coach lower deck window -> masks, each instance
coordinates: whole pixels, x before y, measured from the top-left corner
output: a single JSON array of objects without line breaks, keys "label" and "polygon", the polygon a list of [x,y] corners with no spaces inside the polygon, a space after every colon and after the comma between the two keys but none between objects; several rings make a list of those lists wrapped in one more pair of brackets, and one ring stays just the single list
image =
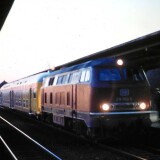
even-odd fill
[{"label": "coach lower deck window", "polygon": [[36,98],[36,92],[33,93],[33,98]]}]

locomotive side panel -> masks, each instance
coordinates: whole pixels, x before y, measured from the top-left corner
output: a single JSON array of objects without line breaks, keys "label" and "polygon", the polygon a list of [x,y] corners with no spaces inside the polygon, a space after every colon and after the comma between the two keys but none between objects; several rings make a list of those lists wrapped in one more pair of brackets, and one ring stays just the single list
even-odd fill
[{"label": "locomotive side panel", "polygon": [[90,85],[91,84],[77,84],[77,94],[76,92],[77,96],[77,110],[80,112],[89,112],[91,111],[92,93],[92,89]]},{"label": "locomotive side panel", "polygon": [[43,105],[44,110],[47,110],[47,108],[51,110],[53,109],[51,108],[72,108],[72,99],[73,99],[72,95],[73,89],[72,90],[73,86],[71,85],[67,85],[63,86],[51,86],[43,88]]}]

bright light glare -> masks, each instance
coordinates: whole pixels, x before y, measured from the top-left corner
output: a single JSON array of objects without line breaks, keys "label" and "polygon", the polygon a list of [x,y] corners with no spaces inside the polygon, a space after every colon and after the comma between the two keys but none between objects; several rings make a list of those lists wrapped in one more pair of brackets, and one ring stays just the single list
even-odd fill
[{"label": "bright light glare", "polygon": [[141,102],[139,106],[141,110],[145,110],[146,109],[146,105],[143,101],[142,104]]},{"label": "bright light glare", "polygon": [[122,59],[118,59],[117,62],[117,64],[121,66],[122,64],[123,66],[123,60]]},{"label": "bright light glare", "polygon": [[103,104],[102,107],[102,108],[104,111],[108,111],[110,108],[111,107],[107,104]]}]

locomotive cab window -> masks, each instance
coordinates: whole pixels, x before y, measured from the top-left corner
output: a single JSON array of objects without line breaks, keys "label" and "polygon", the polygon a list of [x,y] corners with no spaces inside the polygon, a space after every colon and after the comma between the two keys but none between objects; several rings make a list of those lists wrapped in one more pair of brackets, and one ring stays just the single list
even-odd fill
[{"label": "locomotive cab window", "polygon": [[143,73],[141,69],[134,69],[130,68],[132,69],[123,69],[124,74],[124,78],[125,80],[138,81],[143,81],[145,78]]},{"label": "locomotive cab window", "polygon": [[136,82],[145,80],[145,77],[143,72],[141,68],[120,68],[122,69],[114,68],[101,68],[99,71],[99,80],[102,81],[131,81]]},{"label": "locomotive cab window", "polygon": [[99,80],[102,81],[117,81],[121,80],[121,78],[120,73],[118,69],[108,69],[104,68],[106,69],[100,69],[99,74]]}]

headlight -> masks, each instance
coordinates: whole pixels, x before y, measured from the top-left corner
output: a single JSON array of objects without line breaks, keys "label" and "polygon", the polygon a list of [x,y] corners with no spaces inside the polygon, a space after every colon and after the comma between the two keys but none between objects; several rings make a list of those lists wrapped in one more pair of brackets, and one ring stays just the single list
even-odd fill
[{"label": "headlight", "polygon": [[110,109],[110,105],[106,103],[104,103],[104,105],[103,103],[101,107],[103,111],[109,111]]},{"label": "headlight", "polygon": [[142,102],[139,104],[139,108],[142,110],[145,110],[147,107],[146,103]]},{"label": "headlight", "polygon": [[117,62],[118,65],[122,66],[123,64],[123,60],[122,59],[118,59]]}]

